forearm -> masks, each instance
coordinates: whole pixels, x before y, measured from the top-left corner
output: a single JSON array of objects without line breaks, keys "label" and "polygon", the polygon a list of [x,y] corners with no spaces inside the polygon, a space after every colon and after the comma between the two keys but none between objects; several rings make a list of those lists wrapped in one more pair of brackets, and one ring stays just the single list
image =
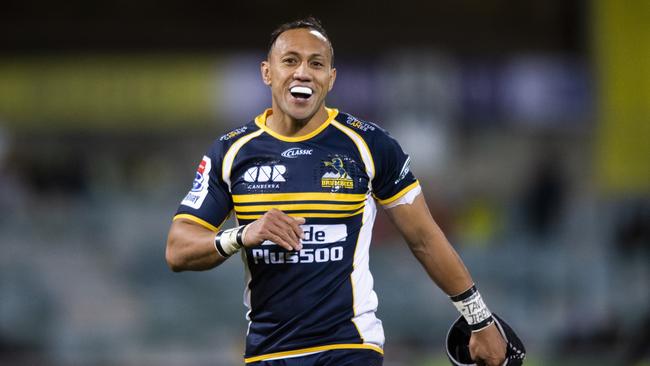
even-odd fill
[{"label": "forearm", "polygon": [[419,194],[409,208],[407,205],[398,206],[387,211],[390,217],[407,242],[411,251],[422,265],[432,280],[446,293],[451,296],[459,294],[471,287],[473,282],[471,276],[458,255],[446,238],[442,231],[431,216],[423,196]]},{"label": "forearm", "polygon": [[430,229],[407,238],[407,242],[410,249],[433,281],[447,294],[451,296],[461,293],[471,287],[473,282],[471,276],[460,258],[437,225],[434,224]]},{"label": "forearm", "polygon": [[451,296],[461,293],[471,287],[473,283],[471,276],[457,253],[449,243],[440,230],[436,227],[435,234],[430,237],[423,236],[408,242],[409,248],[424,268],[432,280],[447,294]]},{"label": "forearm", "polygon": [[197,271],[211,269],[225,261],[225,258],[218,254],[214,244],[214,240],[216,233],[191,222],[188,222],[183,219],[178,219],[173,222],[170,229],[167,242],[166,253],[166,259],[169,266],[174,272],[189,270]]},{"label": "forearm", "polygon": [[298,250],[302,248],[300,240],[303,234],[303,229],[299,226],[305,223],[305,218],[293,218],[276,209],[271,209],[259,219],[248,225],[226,230],[220,232],[219,248],[214,244],[217,233],[184,218],[173,220],[167,240],[166,259],[168,264],[173,271],[196,270],[207,270],[219,265],[244,246],[249,247],[260,245],[266,240],[270,240],[288,251]]}]

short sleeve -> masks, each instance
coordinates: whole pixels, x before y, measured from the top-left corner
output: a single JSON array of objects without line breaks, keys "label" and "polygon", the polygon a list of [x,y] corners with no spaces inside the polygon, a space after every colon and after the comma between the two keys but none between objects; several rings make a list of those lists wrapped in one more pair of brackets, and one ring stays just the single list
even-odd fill
[{"label": "short sleeve", "polygon": [[201,160],[199,164],[190,190],[181,202],[181,203],[173,219],[184,218],[194,221],[211,230],[218,231],[220,227],[228,217],[233,207],[232,199],[227,185],[223,181],[221,177],[222,156],[220,143],[218,141]]},{"label": "short sleeve", "polygon": [[377,139],[374,144],[373,155],[375,162],[376,173],[372,183],[374,197],[383,205],[388,205],[401,197],[413,189],[420,185],[411,171],[410,165],[411,161],[410,156],[405,153],[397,141],[386,132],[382,131],[383,132]]}]

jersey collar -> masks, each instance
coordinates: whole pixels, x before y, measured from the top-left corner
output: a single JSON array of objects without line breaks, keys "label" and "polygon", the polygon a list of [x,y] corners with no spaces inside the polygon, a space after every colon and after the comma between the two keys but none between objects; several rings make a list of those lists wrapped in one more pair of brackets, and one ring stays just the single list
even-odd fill
[{"label": "jersey collar", "polygon": [[328,114],[328,117],[325,122],[321,124],[318,128],[308,134],[302,136],[298,136],[292,137],[282,135],[270,129],[266,124],[268,116],[272,114],[272,109],[270,108],[266,109],[263,113],[256,117],[255,120],[256,125],[265,131],[265,132],[279,140],[289,142],[295,142],[304,141],[309,139],[315,136],[325,129],[338,114],[339,112],[337,109],[325,107]]}]

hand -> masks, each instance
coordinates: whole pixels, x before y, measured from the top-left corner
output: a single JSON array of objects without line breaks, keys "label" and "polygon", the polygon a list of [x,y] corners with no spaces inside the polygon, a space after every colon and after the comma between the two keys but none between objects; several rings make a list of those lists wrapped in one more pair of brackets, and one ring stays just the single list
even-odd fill
[{"label": "hand", "polygon": [[501,334],[493,322],[491,325],[477,332],[472,332],[470,339],[469,346],[470,354],[473,360],[477,361],[477,365],[500,366],[504,363],[506,355],[506,344]]},{"label": "hand", "polygon": [[249,224],[245,231],[244,236],[242,239],[245,247],[252,247],[262,244],[265,240],[269,240],[290,251],[302,249],[301,239],[304,233],[300,225],[305,223],[305,219],[300,217],[294,218],[277,209],[273,208],[267,212],[260,218]]}]

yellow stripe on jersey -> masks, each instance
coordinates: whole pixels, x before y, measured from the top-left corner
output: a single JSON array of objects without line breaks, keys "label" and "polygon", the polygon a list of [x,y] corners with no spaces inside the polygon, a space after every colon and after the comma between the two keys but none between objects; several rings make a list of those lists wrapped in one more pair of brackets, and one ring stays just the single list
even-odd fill
[{"label": "yellow stripe on jersey", "polygon": [[212,231],[217,232],[218,232],[221,225],[217,227],[202,219],[192,215],[188,214],[179,214],[175,216],[174,216],[172,221],[183,218],[195,222]]},{"label": "yellow stripe on jersey", "polygon": [[365,201],[367,195],[363,194],[329,193],[331,192],[297,192],[295,193],[279,193],[257,194],[234,195],[232,196],[234,204],[241,203],[281,202],[314,201],[330,201],[355,203],[361,201]]},{"label": "yellow stripe on jersey", "polygon": [[332,345],[320,346],[301,349],[289,351],[272,353],[268,354],[246,358],[244,359],[245,363],[249,363],[271,359],[283,358],[284,357],[295,356],[303,354],[319,352],[337,349],[367,349],[375,351],[383,355],[384,353],[380,347],[372,344],[334,344]]},{"label": "yellow stripe on jersey", "polygon": [[[340,218],[351,217],[363,213],[364,207],[359,210],[351,213],[345,213],[313,212],[297,212],[285,213],[289,216],[294,217],[300,217],[325,218]],[[261,213],[257,214],[243,215],[237,214],[237,219],[257,219],[263,216]]]},{"label": "yellow stripe on jersey", "polygon": [[391,203],[398,199],[419,185],[419,181],[416,180],[416,181],[405,188],[403,189],[399,192],[391,197],[384,200],[377,198],[378,202],[382,205],[386,205]]},{"label": "yellow stripe on jersey", "polygon": [[363,138],[357,133],[353,130],[345,126],[341,123],[337,121],[332,121],[332,125],[334,126],[347,135],[352,141],[355,144],[366,167],[366,172],[369,177],[371,183],[374,178],[375,174],[375,169],[374,160],[372,156],[371,152],[367,144]]},{"label": "yellow stripe on jersey", "polygon": [[231,183],[230,178],[232,166],[235,158],[240,149],[253,138],[260,136],[263,132],[262,130],[258,130],[251,133],[242,137],[233,144],[227,151],[224,155],[222,163],[222,179],[228,186],[230,189]]},{"label": "yellow stripe on jersey", "polygon": [[289,203],[283,204],[261,205],[248,205],[244,206],[240,205],[235,205],[235,209],[237,213],[267,211],[274,208],[284,211],[311,210],[340,211],[344,211],[357,210],[361,208],[365,205],[365,201],[362,201],[356,204],[344,204],[322,203]]}]

